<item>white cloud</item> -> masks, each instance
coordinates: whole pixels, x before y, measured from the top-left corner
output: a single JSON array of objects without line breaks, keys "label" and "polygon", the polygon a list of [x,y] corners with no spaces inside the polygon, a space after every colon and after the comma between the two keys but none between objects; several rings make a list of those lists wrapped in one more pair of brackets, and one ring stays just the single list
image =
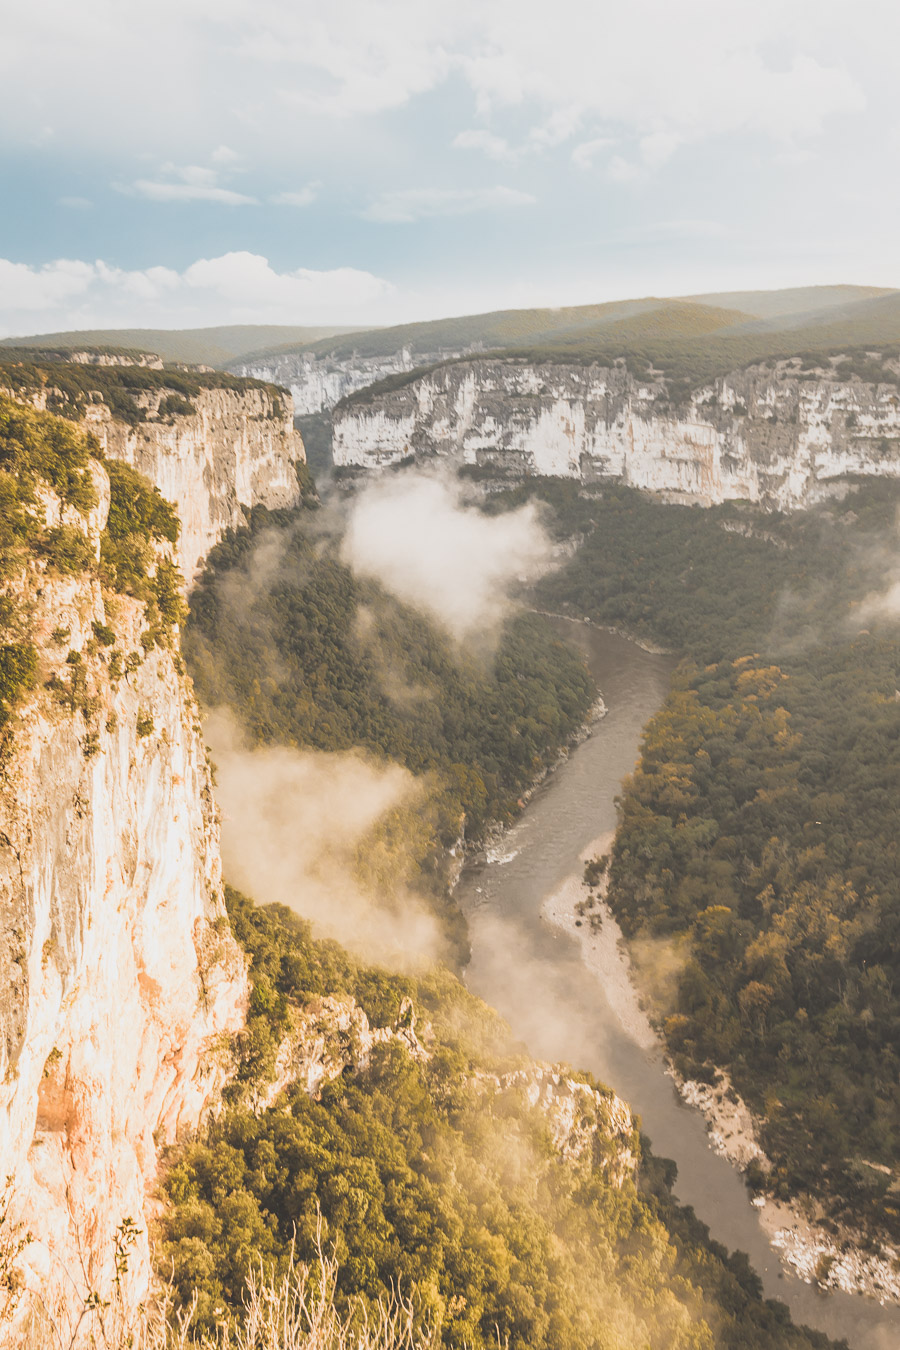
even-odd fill
[{"label": "white cloud", "polygon": [[300,208],[304,208],[312,204],[318,197],[321,184],[317,182],[311,182],[301,189],[296,191],[284,191],[269,197],[270,202],[277,205],[285,205]]},{"label": "white cloud", "polygon": [[478,150],[491,159],[498,160],[510,160],[516,157],[507,140],[484,129],[471,129],[460,132],[454,139],[452,143],[453,148]]},{"label": "white cloud", "polygon": [[277,163],[322,141],[324,118],[355,119],[399,108],[444,84],[467,85],[474,107],[484,113],[510,110],[531,128],[532,142],[550,147],[569,141],[580,125],[636,139],[669,133],[687,142],[738,132],[758,133],[782,143],[817,136],[831,119],[863,113],[868,98],[892,116],[898,13],[885,2],[869,24],[848,24],[844,0],[760,0],[752,6],[700,0],[633,0],[627,5],[596,4],[596,0],[557,0],[552,11],[517,0],[455,0],[453,7],[409,0],[297,0],[162,0],[142,10],[104,0],[33,0],[7,14],[0,63],[0,137],[8,144],[35,146],[36,128],[47,129],[50,143],[144,151],[216,155],[220,165],[236,154]]},{"label": "white cloud", "polygon": [[619,231],[607,237],[603,242],[632,245],[643,243],[668,245],[676,241],[709,240],[723,237],[727,232],[721,222],[703,218],[682,218],[642,224]]},{"label": "white cloud", "polygon": [[496,635],[510,607],[510,593],[518,581],[534,580],[550,566],[552,546],[533,501],[500,517],[488,517],[466,500],[461,483],[446,472],[410,471],[369,483],[350,501],[342,557],[360,574],[373,577],[405,601],[431,613],[457,638]]},{"label": "white cloud", "polygon": [[619,155],[614,155],[610,161],[607,170],[608,177],[615,182],[624,183],[633,182],[643,177],[642,168]]},{"label": "white cloud", "polygon": [[529,139],[533,147],[540,149],[554,148],[570,139],[579,130],[582,120],[582,110],[576,105],[565,105],[556,109],[543,122],[532,128]]},{"label": "white cloud", "polygon": [[775,153],[772,157],[772,163],[791,168],[812,163],[816,158],[815,153],[807,148],[794,148],[788,147]]},{"label": "white cloud", "polygon": [[651,170],[659,167],[671,157],[682,143],[683,137],[674,131],[656,131],[641,138],[639,144],[640,155],[645,166]]},{"label": "white cloud", "polygon": [[228,205],[248,205],[257,203],[255,198],[222,187],[199,184],[163,182],[139,179],[131,187],[135,194],[150,200],[162,202],[205,201]]},{"label": "white cloud", "polygon": [[607,137],[598,137],[578,144],[574,147],[571,153],[572,162],[580,169],[587,169],[591,167],[597,155],[609,148],[615,143],[614,139]]},{"label": "white cloud", "polygon": [[89,199],[79,196],[62,196],[58,198],[59,204],[71,209],[82,210],[91,208],[93,204]]},{"label": "white cloud", "polygon": [[[165,164],[161,171],[164,176],[161,180],[138,179],[128,187],[121,187],[121,191],[155,201],[168,202],[204,201],[228,205],[246,205],[257,204],[255,198],[222,186],[220,170],[198,165],[177,166],[172,164]],[[217,154],[221,163],[223,147],[213,153],[214,160]],[[229,151],[226,158],[230,162],[233,153]]]},{"label": "white cloud", "polygon": [[89,287],[95,273],[91,264],[63,259],[35,268],[0,258],[0,295],[7,310],[28,312],[50,310],[83,295]]},{"label": "white cloud", "polygon": [[721,237],[725,232],[721,223],[715,220],[686,218],[654,223],[646,226],[643,232],[647,237],[689,239]]},{"label": "white cloud", "polygon": [[416,188],[385,192],[368,206],[362,214],[367,220],[382,223],[410,223],[425,218],[466,215],[477,212],[499,210],[533,204],[536,200],[531,194],[501,186],[481,189],[458,189]]},{"label": "white cloud", "polygon": [[823,0],[808,27],[799,21],[803,13],[813,17],[808,0],[759,0],[750,23],[742,5],[714,5],[708,0],[684,0],[676,6],[654,0],[634,0],[627,6],[599,6],[591,0],[557,0],[551,24],[541,10],[501,0],[484,6],[480,37],[461,60],[467,78],[485,109],[531,106],[548,110],[550,137],[567,138],[581,122],[602,123],[643,136],[667,133],[689,141],[736,131],[756,131],[781,141],[818,134],[827,118],[864,109],[863,80],[869,83],[865,63],[857,60],[857,74],[851,72],[837,0]]},{"label": "white cloud", "polygon": [[234,252],[214,258],[197,260],[182,272],[160,266],[128,271],[99,261],[58,260],[39,268],[0,259],[0,332],[15,334],[73,328],[132,326],[188,326],[229,322],[346,323],[363,325],[373,304],[391,296],[391,283],[366,271],[346,267],[322,271],[301,268],[284,272],[275,271],[264,257],[246,252]]},{"label": "white cloud", "polygon": [[205,731],[217,768],[217,799],[222,809],[222,852],[224,864],[233,883],[260,902],[282,902],[313,922],[319,935],[335,938],[367,959],[405,969],[431,963],[442,948],[437,922],[420,898],[400,884],[392,888],[390,908],[361,877],[357,859],[393,811],[420,809],[423,788],[406,769],[355,752],[327,753],[278,747],[244,750],[232,719],[219,711],[207,720]]},{"label": "white cloud", "polygon": [[465,27],[457,18],[446,19],[440,6],[423,6],[419,0],[333,0],[326,9],[311,0],[301,0],[289,7],[278,0],[262,0],[253,17],[250,4],[236,6],[244,12],[239,51],[244,69],[263,79],[278,101],[314,112],[317,118],[327,115],[343,118],[365,116],[405,105],[415,96],[436,88],[458,64],[450,46],[442,41],[442,30],[457,37]]},{"label": "white cloud", "polygon": [[[630,160],[622,155],[614,155],[607,164],[606,173],[611,181],[623,183],[634,182],[647,177],[669,160],[683,143],[684,137],[672,131],[657,130],[640,137],[633,151],[635,158]],[[571,160],[581,169],[591,169],[596,155],[616,143],[608,138],[599,138],[578,145],[572,150]]]},{"label": "white cloud", "polygon": [[391,284],[369,273],[348,267],[322,271],[301,268],[284,273],[276,272],[264,257],[247,252],[232,252],[216,258],[199,260],[186,269],[183,278],[189,287],[208,291],[235,307],[271,306],[302,315],[312,308],[319,312],[330,305],[339,312],[355,305],[363,306],[389,292]]}]

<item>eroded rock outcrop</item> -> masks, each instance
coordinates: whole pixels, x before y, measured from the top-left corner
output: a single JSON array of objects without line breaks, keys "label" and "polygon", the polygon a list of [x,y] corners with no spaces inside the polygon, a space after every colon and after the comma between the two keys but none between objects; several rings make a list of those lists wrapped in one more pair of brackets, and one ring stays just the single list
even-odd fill
[{"label": "eroded rock outcrop", "polygon": [[500,1076],[482,1075],[478,1081],[482,1091],[499,1096],[518,1096],[546,1118],[551,1146],[567,1163],[600,1171],[609,1184],[619,1187],[636,1172],[639,1158],[638,1132],[630,1107],[611,1090],[594,1086],[575,1077],[566,1066],[535,1063]]},{"label": "eroded rock outcrop", "polygon": [[466,361],[442,366],[398,389],[346,402],[334,414],[334,463],[376,469],[415,456],[455,455],[465,463],[508,475],[555,475],[591,481],[609,479],[707,504],[741,498],[772,508],[793,509],[817,501],[833,480],[856,474],[900,476],[900,397],[896,362],[884,363],[884,383],[843,377],[836,361],[807,371],[794,359],[738,371],[678,397],[663,376],[637,378],[620,361],[612,366],[544,364],[500,360]]},{"label": "eroded rock outcrop", "polygon": [[[639,1155],[637,1127],[629,1107],[609,1089],[596,1087],[573,1076],[565,1066],[532,1063],[504,1074],[478,1072],[472,1080],[491,1111],[502,1101],[537,1111],[546,1121],[549,1142],[554,1152],[570,1165],[599,1171],[608,1183],[619,1188],[637,1170]],[[348,995],[319,998],[295,1013],[294,1026],[278,1048],[274,1072],[269,1082],[252,1089],[252,1106],[257,1113],[272,1107],[286,1089],[297,1084],[312,1097],[318,1097],[323,1087],[346,1071],[365,1072],[376,1048],[394,1041],[413,1058],[424,1063],[430,1059],[431,1027],[418,1025],[412,1003],[405,999],[392,1027],[372,1027],[364,1010]]]},{"label": "eroded rock outcrop", "polygon": [[360,1073],[368,1067],[373,1050],[380,1045],[395,1041],[417,1060],[427,1060],[428,1052],[416,1032],[411,1002],[405,1000],[395,1023],[390,1027],[372,1027],[364,1010],[348,995],[330,995],[313,1001],[294,1015],[294,1027],[279,1045],[272,1079],[252,1090],[252,1103],[255,1111],[260,1112],[272,1106],[287,1087],[298,1084],[311,1096],[318,1097],[323,1086],[337,1078],[347,1069]]}]

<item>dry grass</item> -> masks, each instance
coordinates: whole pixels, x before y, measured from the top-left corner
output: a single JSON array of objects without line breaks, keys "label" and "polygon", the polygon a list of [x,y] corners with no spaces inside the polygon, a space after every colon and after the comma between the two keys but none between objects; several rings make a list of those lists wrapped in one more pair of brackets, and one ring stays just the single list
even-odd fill
[{"label": "dry grass", "polygon": [[12,1339],[0,1342],[24,1350],[215,1350],[437,1350],[441,1338],[437,1327],[417,1328],[412,1300],[397,1294],[371,1311],[358,1302],[342,1314],[335,1305],[337,1265],[320,1250],[318,1260],[310,1267],[292,1260],[288,1273],[280,1280],[267,1279],[262,1269],[247,1282],[242,1319],[233,1324],[222,1323],[213,1334],[196,1332],[193,1326],[193,1308],[176,1310],[170,1293],[164,1290],[153,1306],[129,1311],[119,1282],[107,1302],[91,1294],[69,1319],[56,1318],[39,1306],[33,1308],[28,1321]]}]

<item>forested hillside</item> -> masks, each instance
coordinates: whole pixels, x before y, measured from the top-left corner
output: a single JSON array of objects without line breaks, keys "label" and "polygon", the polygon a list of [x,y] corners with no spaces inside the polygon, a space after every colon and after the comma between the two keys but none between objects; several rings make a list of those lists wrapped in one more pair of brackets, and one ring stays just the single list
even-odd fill
[{"label": "forested hillside", "polygon": [[[401,1023],[424,1038],[425,1052],[415,1055],[394,1040],[374,1050],[366,1070],[339,1074],[314,1098],[299,1081],[263,1112],[252,1108],[252,1094],[272,1071],[272,1059],[245,1060],[224,1115],[200,1138],[170,1153],[165,1178],[166,1208],[159,1227],[158,1261],[188,1305],[197,1294],[196,1325],[208,1327],[239,1314],[251,1270],[284,1271],[292,1256],[314,1263],[319,1239],[338,1261],[337,1306],[373,1306],[398,1285],[413,1301],[418,1321],[438,1327],[440,1345],[481,1350],[500,1344],[515,1350],[639,1347],[657,1350],[828,1350],[825,1335],[794,1328],[781,1304],[761,1301],[758,1280],[740,1255],[729,1258],[694,1217],[671,1200],[672,1165],[655,1159],[634,1133],[618,1134],[603,1121],[616,1100],[603,1088],[576,1110],[584,1146],[561,1153],[548,1118],[527,1090],[543,1073],[514,1046],[498,1017],[443,971],[413,981],[359,966],[337,944],[316,942],[303,922],[281,907],[260,908],[232,891],[228,904],[234,931],[252,956],[254,991],[245,1044],[286,1033],[300,1015],[334,994],[357,998],[377,1025]],[[594,1087],[583,1074],[570,1081]]]},{"label": "forested hillside", "polygon": [[[204,1327],[239,1315],[247,1278],[254,1266],[278,1273],[294,1256],[313,1263],[320,1238],[338,1260],[338,1307],[373,1306],[398,1283],[447,1347],[508,1345],[518,1350],[618,1347],[825,1350],[827,1338],[793,1327],[783,1306],[761,1300],[759,1283],[740,1254],[729,1258],[692,1214],[672,1201],[673,1166],[656,1158],[625,1122],[612,1128],[623,1107],[581,1074],[538,1067],[514,1044],[501,1020],[441,967],[413,979],[366,966],[281,906],[258,906],[232,890],[228,907],[234,932],[251,957],[252,994],[247,1028],[235,1041],[236,1071],[221,1117],[167,1158],[157,1256],[186,1303],[198,1294],[197,1318]],[[193,598],[185,652],[205,703],[230,702],[253,744],[284,743],[327,750],[360,745],[433,777],[445,811],[431,847],[449,843],[464,811],[470,835],[516,810],[516,797],[584,715],[594,692],[578,658],[555,639],[539,614],[512,618],[492,659],[459,650],[429,621],[347,570],[311,515],[254,513],[247,527],[219,545]],[[285,1050],[309,1026],[324,1028],[323,1052],[333,1066],[329,1080],[312,1094],[302,1076],[279,1093]],[[556,1081],[565,1095],[586,1090],[564,1148],[531,1085]],[[361,1058],[358,1023],[327,1029],[338,999],[356,1007],[382,1040]]]},{"label": "forested hillside", "polygon": [[770,1177],[754,1176],[780,1197],[806,1193],[823,1201],[834,1219],[865,1227],[872,1236],[900,1236],[900,874],[900,639],[896,602],[898,487],[881,482],[862,484],[843,501],[791,519],[761,516],[736,506],[707,511],[662,505],[620,488],[605,492],[601,500],[558,503],[589,536],[568,569],[542,583],[542,601],[654,639],[684,654],[668,701],[647,728],[639,767],[625,787],[610,877],[610,900],[630,939],[676,1065],[684,1075],[709,1079],[724,1067],[762,1120],[763,1144],[774,1164]]},{"label": "forested hillside", "polygon": [[324,537],[310,512],[272,514],[257,507],[247,528],[232,534],[212,552],[207,570],[193,594],[183,648],[204,705],[234,709],[252,744],[280,744],[333,752],[359,746],[429,778],[428,806],[416,812],[416,830],[402,831],[406,843],[415,835],[417,881],[440,916],[458,955],[466,951],[462,922],[447,889],[448,851],[461,834],[476,840],[490,821],[508,821],[518,810],[518,800],[584,720],[595,693],[584,665],[538,615],[519,613],[505,626],[496,655],[462,649],[424,614],[399,602],[375,583],[358,579],[338,558],[338,539]]}]

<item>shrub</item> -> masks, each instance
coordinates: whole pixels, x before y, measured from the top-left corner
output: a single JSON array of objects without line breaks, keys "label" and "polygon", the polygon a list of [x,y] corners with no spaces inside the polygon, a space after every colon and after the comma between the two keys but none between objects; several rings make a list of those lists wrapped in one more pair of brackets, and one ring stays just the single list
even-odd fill
[{"label": "shrub", "polygon": [[179,521],[173,507],[132,466],[113,460],[108,466],[111,490],[110,512],[101,543],[101,563],[104,579],[113,588],[142,600],[147,604],[149,629],[141,638],[145,650],[166,639],[166,632],[183,618],[182,578],[175,565],[167,558],[158,556],[157,544],[178,542]]},{"label": "shrub", "polygon": [[97,621],[92,621],[92,629],[97,640],[104,646],[111,646],[115,643],[116,637],[114,630],[110,627]]},{"label": "shrub", "polygon": [[175,393],[166,396],[161,400],[158,411],[159,417],[168,417],[196,415],[197,409],[191,402],[180,394]]},{"label": "shrub", "polygon": [[48,529],[38,542],[38,553],[45,558],[53,569],[64,575],[76,575],[91,568],[94,562],[94,554],[90,542],[81,530],[68,524]]},{"label": "shrub", "polygon": [[37,668],[37,655],[33,644],[14,643],[0,646],[0,726],[5,723],[14,707],[24,693],[34,684]]},{"label": "shrub", "polygon": [[99,451],[96,439],[49,414],[25,407],[0,395],[0,467],[18,480],[20,500],[30,500],[36,480],[46,481],[66,505],[73,506],[83,514],[96,505],[96,495],[88,466],[89,459]]},{"label": "shrub", "polygon": [[162,496],[157,488],[153,486],[133,467],[121,461],[107,461],[106,466],[110,481],[111,499],[106,531],[110,538],[117,542],[124,542],[136,536],[147,541],[166,540],[173,544],[177,543],[179,531],[179,520],[174,508]]}]

